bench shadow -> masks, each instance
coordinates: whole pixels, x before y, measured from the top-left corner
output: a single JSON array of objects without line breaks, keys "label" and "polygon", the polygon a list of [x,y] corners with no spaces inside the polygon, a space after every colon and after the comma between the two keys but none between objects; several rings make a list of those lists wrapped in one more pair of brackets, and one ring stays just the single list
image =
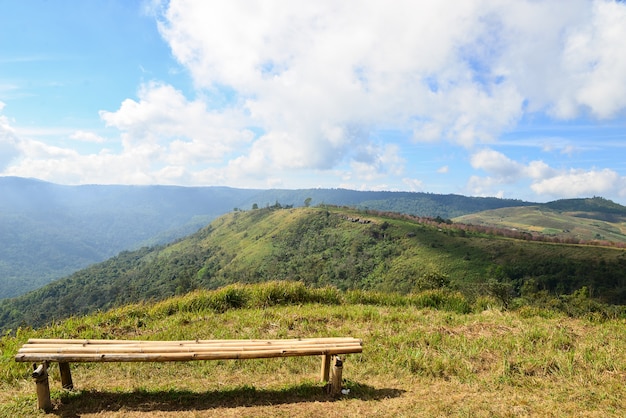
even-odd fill
[{"label": "bench shadow", "polygon": [[[64,393],[52,413],[66,418],[79,417],[83,414],[105,412],[114,412],[119,410],[148,412],[153,411],[180,411],[193,410],[198,411],[225,408],[264,406],[317,402],[333,402],[341,398],[336,398],[328,394],[323,386],[312,384],[303,384],[283,389],[258,389],[251,386],[244,386],[232,389],[198,392],[174,389],[165,391],[155,391],[139,389],[129,392],[119,392],[90,390]],[[346,395],[342,395],[342,398],[372,401],[398,397],[406,391],[399,389],[379,389],[366,385],[353,383],[346,386],[351,391]]]}]

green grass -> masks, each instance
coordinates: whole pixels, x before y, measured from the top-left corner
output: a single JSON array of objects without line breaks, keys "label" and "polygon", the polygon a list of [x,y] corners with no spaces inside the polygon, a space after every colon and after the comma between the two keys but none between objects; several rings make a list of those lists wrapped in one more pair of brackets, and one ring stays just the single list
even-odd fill
[{"label": "green grass", "polygon": [[312,289],[296,283],[275,282],[261,285],[236,285],[214,291],[200,291],[154,304],[133,305],[84,317],[77,317],[40,330],[21,329],[0,339],[0,416],[38,416],[34,385],[29,377],[29,365],[12,361],[17,348],[30,337],[81,338],[183,339],[240,338],[284,338],[330,336],[354,336],[364,340],[363,354],[348,355],[344,367],[345,386],[351,393],[338,399],[327,396],[318,380],[319,357],[175,363],[112,363],[72,365],[76,392],[61,391],[57,367],[52,367],[52,396],[56,415],[65,416],[329,416],[456,416],[460,417],[565,416],[622,417],[626,408],[626,320],[620,319],[598,321],[570,318],[556,312],[527,307],[516,311],[501,311],[494,299],[484,298],[471,304],[454,293],[429,292],[409,295],[359,291],[341,292],[334,288]]}]

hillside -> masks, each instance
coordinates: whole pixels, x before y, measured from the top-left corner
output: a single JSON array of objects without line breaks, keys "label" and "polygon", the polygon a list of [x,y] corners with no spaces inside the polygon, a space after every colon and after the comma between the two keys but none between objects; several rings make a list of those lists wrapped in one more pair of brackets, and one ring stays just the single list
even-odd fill
[{"label": "hillside", "polygon": [[626,242],[626,207],[602,198],[572,199],[561,200],[540,205],[494,209],[461,216],[454,218],[455,222],[511,229],[545,236],[558,238],[565,242],[593,241]]},{"label": "hillside", "polygon": [[0,298],[15,296],[36,288],[94,263],[105,260],[126,249],[136,249],[142,246],[168,242],[196,231],[218,216],[232,209],[231,203],[245,198],[254,192],[215,188],[189,188],[158,186],[63,186],[31,179],[4,177],[0,179],[0,235],[2,242],[0,249]]},{"label": "hillside", "polygon": [[64,186],[32,179],[0,176],[0,299],[20,295],[97,262],[101,262],[125,250],[134,250],[147,245],[163,244],[192,233],[205,226],[213,219],[236,208],[249,209],[255,206],[263,208],[278,203],[287,206],[302,206],[306,200],[312,205],[329,204],[387,210],[418,215],[447,218],[476,211],[523,204],[519,201],[451,195],[399,192],[366,192],[341,189],[259,190],[222,187],[133,186],[97,185]]},{"label": "hillside", "polygon": [[0,329],[15,328],[21,325],[40,326],[52,320],[140,301],[159,300],[198,288],[214,289],[232,283],[252,283],[276,280],[296,280],[312,286],[335,286],[343,290],[356,289],[409,293],[432,289],[455,289],[472,299],[482,295],[494,295],[508,306],[517,298],[548,301],[562,295],[571,295],[584,288],[583,293],[600,303],[626,305],[626,253],[621,249],[544,243],[491,236],[458,225],[394,214],[367,213],[338,207],[281,208],[274,206],[255,210],[232,212],[217,219],[196,233],[169,245],[122,252],[117,256],[22,296],[0,302]]},{"label": "hillside", "polygon": [[342,292],[332,288],[311,289],[296,283],[273,283],[249,286],[235,285],[215,291],[199,291],[152,304],[132,305],[83,317],[76,317],[42,330],[23,329],[18,335],[0,337],[0,416],[13,417],[43,416],[36,411],[35,385],[29,375],[30,365],[12,361],[19,346],[29,338],[90,338],[167,340],[277,338],[352,336],[363,340],[363,353],[345,356],[343,375],[348,393],[335,400],[327,395],[318,380],[319,357],[297,357],[281,359],[171,363],[122,363],[72,364],[74,392],[61,391],[57,366],[51,367],[51,393],[56,415],[66,417],[242,417],[316,417],[327,416],[354,417],[431,417],[435,416],[508,417],[518,416],[621,417],[626,409],[626,356],[626,337],[623,320],[594,321],[570,318],[552,311],[528,308],[504,312],[495,300],[487,298],[470,305],[456,294],[434,291],[411,296],[365,292]]}]

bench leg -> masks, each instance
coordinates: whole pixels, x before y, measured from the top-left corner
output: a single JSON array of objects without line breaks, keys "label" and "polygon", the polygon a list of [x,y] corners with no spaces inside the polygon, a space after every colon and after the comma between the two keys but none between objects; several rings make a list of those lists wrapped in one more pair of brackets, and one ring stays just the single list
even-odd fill
[{"label": "bench leg", "polygon": [[335,363],[333,369],[332,378],[330,384],[330,394],[334,396],[339,395],[342,389],[342,377],[343,361],[338,355],[335,359]]},{"label": "bench leg", "polygon": [[50,397],[50,392],[48,374],[47,370],[48,366],[48,362],[45,362],[39,366],[33,365],[34,369],[32,376],[35,380],[38,403],[38,408],[43,410],[48,411],[52,410],[52,405]]},{"label": "bench leg", "polygon": [[73,390],[73,384],[70,367],[69,363],[65,362],[59,362],[59,367],[61,380],[62,388],[68,390]]},{"label": "bench leg", "polygon": [[322,355],[322,359],[320,376],[320,380],[323,382],[327,382],[329,381],[331,360],[332,356],[330,355]]}]

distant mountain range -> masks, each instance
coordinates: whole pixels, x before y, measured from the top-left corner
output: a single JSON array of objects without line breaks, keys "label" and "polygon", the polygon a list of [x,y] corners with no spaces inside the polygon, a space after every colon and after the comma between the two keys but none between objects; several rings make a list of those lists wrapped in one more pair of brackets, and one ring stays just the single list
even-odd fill
[{"label": "distant mountain range", "polygon": [[[283,206],[298,206],[327,204],[448,219],[494,209],[534,206],[538,204],[518,200],[404,192],[382,192],[335,189],[266,190],[217,187],[86,185],[72,186],[60,185],[33,179],[0,176],[0,299],[19,295],[95,263],[108,259],[121,251],[170,242],[195,232],[220,215],[233,211],[267,207],[279,204]],[[613,204],[611,216],[619,216],[626,208],[608,201]]]}]

